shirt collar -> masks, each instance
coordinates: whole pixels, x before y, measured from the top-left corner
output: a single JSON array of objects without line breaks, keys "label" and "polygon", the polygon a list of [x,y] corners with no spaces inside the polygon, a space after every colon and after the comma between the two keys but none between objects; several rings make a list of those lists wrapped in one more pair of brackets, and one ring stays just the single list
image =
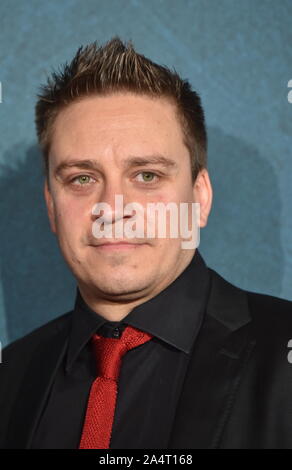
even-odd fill
[{"label": "shirt collar", "polygon": [[130,325],[147,332],[182,351],[189,354],[203,319],[209,289],[210,279],[209,271],[197,248],[189,264],[181,274],[168,286],[156,296],[135,308],[120,322],[109,322],[103,317],[94,311],[86,304],[77,288],[67,355],[66,369],[69,370],[82,349],[96,331],[100,329],[104,331],[109,326],[123,326]]}]

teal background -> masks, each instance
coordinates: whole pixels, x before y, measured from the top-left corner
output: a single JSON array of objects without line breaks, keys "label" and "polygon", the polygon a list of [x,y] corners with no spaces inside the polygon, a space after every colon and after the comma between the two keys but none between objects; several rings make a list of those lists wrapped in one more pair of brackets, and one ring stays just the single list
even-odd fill
[{"label": "teal background", "polygon": [[206,115],[209,139],[209,169],[214,191],[214,201],[207,228],[201,231],[200,250],[207,264],[228,280],[243,288],[292,300],[291,198],[292,194],[291,156],[292,106],[288,101],[288,82],[292,77],[292,0],[150,0],[146,1],[130,0],[26,0],[0,0],[0,80],[2,84],[0,159],[0,237],[0,340],[4,345],[70,309],[74,306],[75,282],[59,252],[57,243],[49,228],[42,193],[41,157],[36,144],[34,121],[35,96],[50,70],[71,59],[79,45],[97,40],[102,44],[116,34],[125,40],[132,39],[137,50],[155,61],[175,68],[184,78],[188,78],[201,96]]}]

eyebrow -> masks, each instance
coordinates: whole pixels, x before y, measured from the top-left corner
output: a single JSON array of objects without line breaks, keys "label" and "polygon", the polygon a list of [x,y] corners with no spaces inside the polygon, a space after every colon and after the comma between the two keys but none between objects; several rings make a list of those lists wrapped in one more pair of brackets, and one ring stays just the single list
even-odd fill
[{"label": "eyebrow", "polygon": [[[128,169],[132,167],[143,166],[153,164],[159,164],[165,167],[170,169],[177,168],[177,163],[173,160],[168,157],[158,154],[157,155],[141,156],[131,156],[123,161],[122,164],[125,169]],[[57,167],[54,173],[58,175],[65,170],[73,167],[77,167],[83,169],[91,169],[100,170],[100,164],[95,160],[90,159],[80,160],[76,159],[72,159],[60,163]]]}]

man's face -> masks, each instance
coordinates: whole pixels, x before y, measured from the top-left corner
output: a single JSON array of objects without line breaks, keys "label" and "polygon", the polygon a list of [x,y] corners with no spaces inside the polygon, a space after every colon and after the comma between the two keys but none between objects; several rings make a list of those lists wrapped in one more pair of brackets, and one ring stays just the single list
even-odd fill
[{"label": "man's face", "polygon": [[[78,281],[79,287],[105,299],[123,300],[141,299],[155,295],[176,278],[188,264],[194,253],[194,249],[182,249],[181,238],[147,238],[146,233],[144,237],[128,239],[131,245],[101,245],[101,243],[116,242],[122,239],[98,239],[92,234],[93,222],[99,218],[91,212],[96,203],[105,202],[111,206],[112,227],[121,219],[121,214],[115,211],[115,195],[122,195],[124,206],[135,201],[145,208],[148,203],[175,203],[200,201],[201,190],[196,190],[191,177],[191,165],[189,153],[183,142],[183,134],[172,103],[165,99],[157,99],[129,93],[119,93],[101,97],[85,97],[62,110],[56,118],[49,158],[50,191],[45,183],[45,194],[52,231],[57,235],[60,248],[67,263]],[[165,161],[155,161],[156,156],[164,157]],[[124,214],[124,222],[130,217]]]}]

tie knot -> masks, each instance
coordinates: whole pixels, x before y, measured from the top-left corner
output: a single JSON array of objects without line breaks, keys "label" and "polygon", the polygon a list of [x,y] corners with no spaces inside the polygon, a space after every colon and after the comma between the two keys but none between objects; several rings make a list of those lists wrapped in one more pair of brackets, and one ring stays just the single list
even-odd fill
[{"label": "tie knot", "polygon": [[128,351],[148,341],[154,336],[128,325],[124,330],[121,337],[117,339],[113,338],[104,337],[101,335],[95,334],[92,339],[98,372],[98,376],[110,379],[117,380],[118,378],[122,356]]}]

